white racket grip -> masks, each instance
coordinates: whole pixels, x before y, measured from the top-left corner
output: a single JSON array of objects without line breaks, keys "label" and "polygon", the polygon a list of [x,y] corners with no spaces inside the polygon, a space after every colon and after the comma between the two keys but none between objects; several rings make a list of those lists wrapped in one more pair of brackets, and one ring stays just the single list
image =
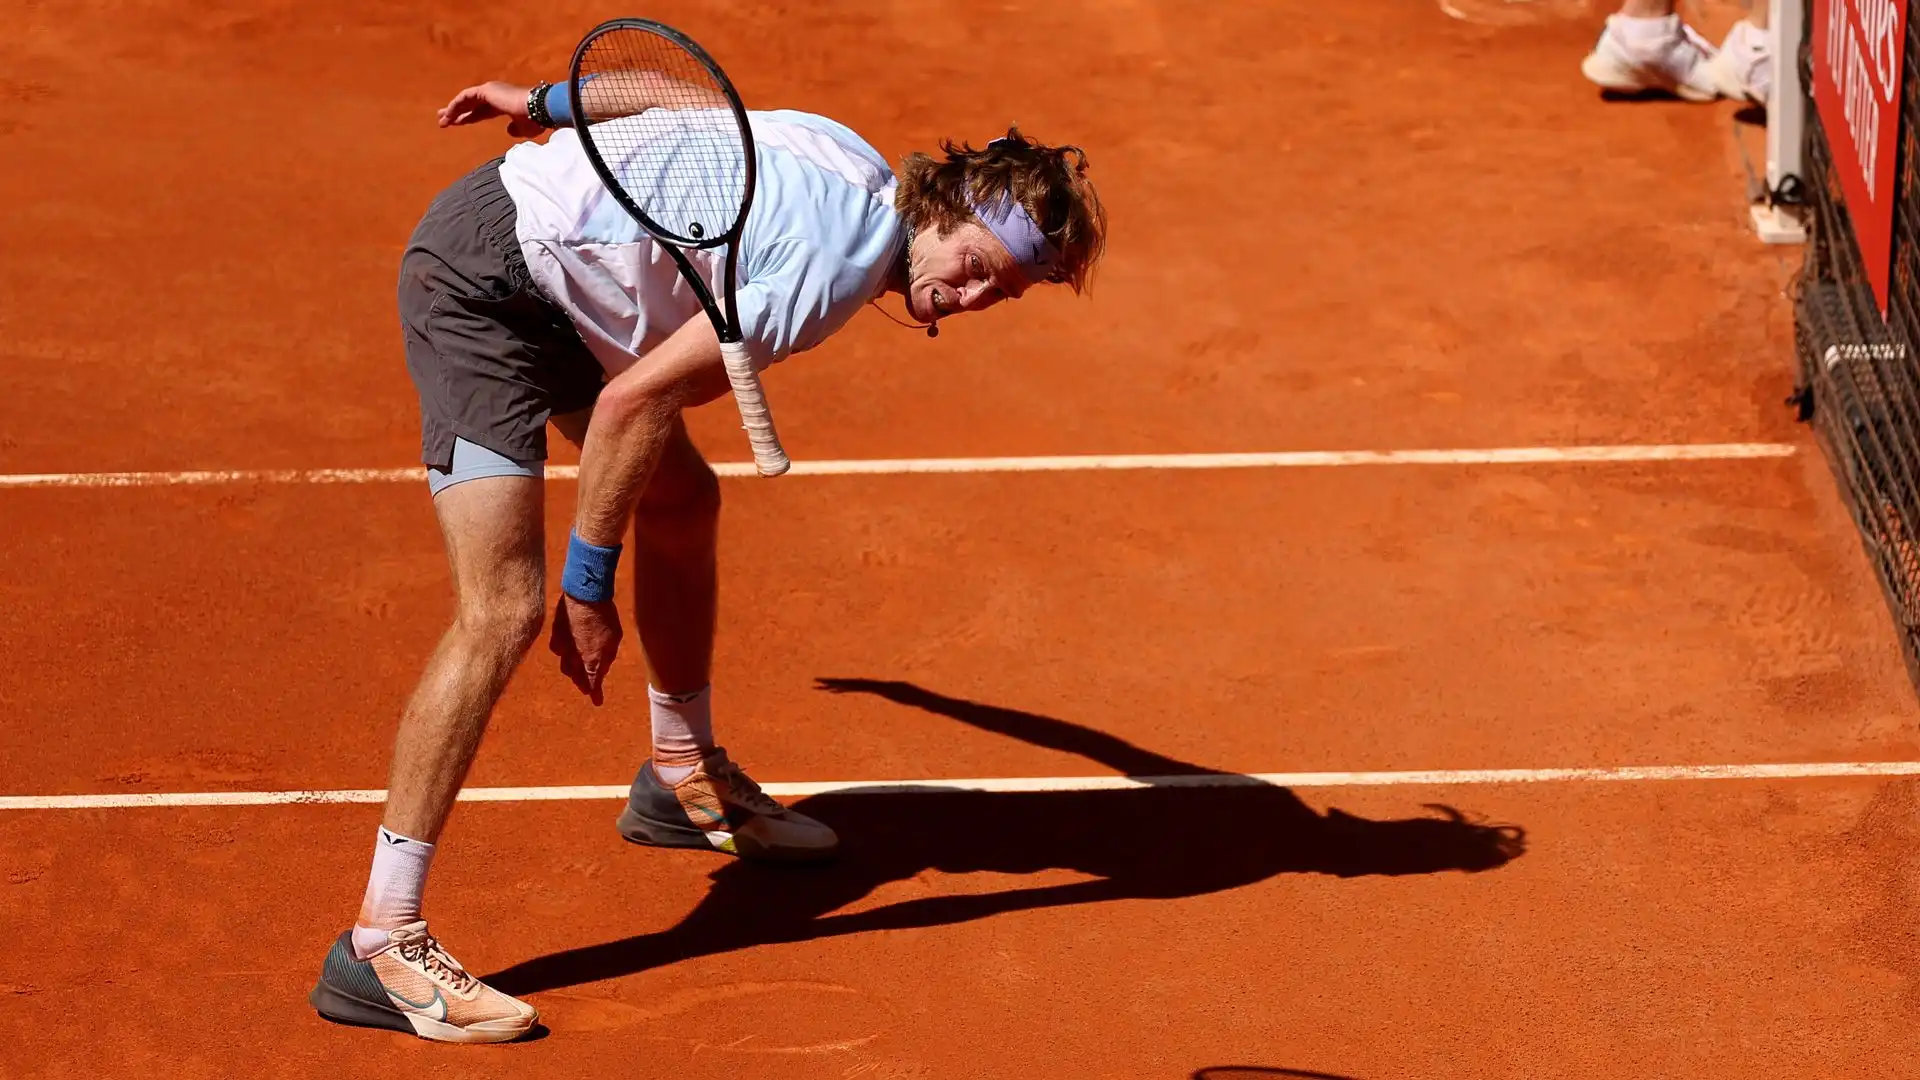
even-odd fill
[{"label": "white racket grip", "polygon": [[790,461],[779,441],[765,397],[760,378],[746,344],[739,342],[720,342],[723,360],[750,444],[756,468],[760,475],[771,478],[789,471]]}]

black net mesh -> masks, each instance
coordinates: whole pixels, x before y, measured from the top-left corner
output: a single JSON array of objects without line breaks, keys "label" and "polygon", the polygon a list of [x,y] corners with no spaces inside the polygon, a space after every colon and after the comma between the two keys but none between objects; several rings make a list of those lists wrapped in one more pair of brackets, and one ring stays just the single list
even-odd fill
[{"label": "black net mesh", "polygon": [[[1888,315],[1883,319],[1869,284],[1825,132],[1809,100],[1805,153],[1809,243],[1797,285],[1796,334],[1803,411],[1810,419],[1854,517],[1890,605],[1910,674],[1920,684],[1920,525],[1920,337],[1920,243],[1920,179],[1915,176],[1916,140],[1920,127],[1920,21],[1908,21],[1893,225],[1893,268]],[[1804,86],[1813,87],[1810,35],[1798,58]]]}]

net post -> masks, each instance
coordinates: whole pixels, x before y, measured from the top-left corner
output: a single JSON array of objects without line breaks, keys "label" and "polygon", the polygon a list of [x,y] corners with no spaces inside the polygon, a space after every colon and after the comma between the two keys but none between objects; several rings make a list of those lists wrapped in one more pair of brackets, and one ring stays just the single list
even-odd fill
[{"label": "net post", "polygon": [[1767,101],[1765,201],[1750,207],[1751,220],[1759,239],[1768,244],[1804,244],[1807,236],[1803,207],[1797,202],[1780,199],[1781,193],[1803,191],[1804,177],[1803,159],[1806,116],[1809,98],[1803,87],[1799,59],[1805,32],[1805,0],[1767,0],[1773,77]]}]

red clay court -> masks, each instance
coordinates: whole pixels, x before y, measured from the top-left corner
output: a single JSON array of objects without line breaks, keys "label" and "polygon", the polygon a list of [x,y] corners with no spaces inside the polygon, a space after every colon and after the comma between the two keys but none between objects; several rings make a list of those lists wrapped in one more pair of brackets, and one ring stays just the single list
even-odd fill
[{"label": "red clay court", "polygon": [[[974,470],[726,479],[718,723],[730,752],[846,840],[836,868],[799,873],[623,844],[611,824],[646,739],[643,671],[630,653],[593,710],[537,650],[503,702],[470,783],[509,791],[455,812],[426,907],[466,966],[541,1008],[545,1037],[500,1048],[458,1048],[323,1023],[305,1001],[323,951],[358,903],[376,803],[299,801],[382,787],[393,723],[449,608],[446,565],[424,485],[411,475],[419,434],[392,308],[397,254],[432,194],[508,144],[500,129],[437,131],[433,109],[475,79],[554,77],[604,4],[4,3],[0,410],[0,926],[0,1077],[610,1076],[816,1078],[1912,1077],[1918,1067],[1912,894],[1920,866],[1920,798],[1911,776],[1832,773],[1920,759],[1915,698],[1872,575],[1818,449],[1790,412],[1794,248],[1765,248],[1750,233],[1729,105],[1604,104],[1576,70],[1600,14],[1578,3],[1437,6],[1430,0],[1263,4],[1089,0],[999,6],[669,3],[644,12],[688,30],[726,64],[749,103],[839,117],[889,155],[1005,125],[1085,146],[1116,227],[1091,300],[1049,295],[925,340],[872,314],[767,379],[797,462],[993,458]],[[1002,458],[1286,453],[1229,469],[1158,456],[1131,469],[1030,470]],[[718,462],[745,458],[731,403],[700,411],[695,437]],[[547,531],[557,567],[574,487],[554,480]],[[194,478],[193,470],[371,470]],[[1012,777],[995,792],[940,782]],[[97,472],[161,474],[105,487]]]}]

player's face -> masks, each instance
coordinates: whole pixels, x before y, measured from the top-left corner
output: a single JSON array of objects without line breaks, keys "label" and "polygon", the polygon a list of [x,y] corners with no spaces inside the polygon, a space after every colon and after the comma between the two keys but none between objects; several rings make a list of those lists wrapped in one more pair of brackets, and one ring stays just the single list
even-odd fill
[{"label": "player's face", "polygon": [[929,323],[959,313],[983,310],[1005,299],[1018,298],[1027,288],[1026,281],[1002,243],[988,230],[976,222],[967,222],[942,237],[932,225],[921,230],[914,239],[909,270],[908,303],[913,316]]}]

